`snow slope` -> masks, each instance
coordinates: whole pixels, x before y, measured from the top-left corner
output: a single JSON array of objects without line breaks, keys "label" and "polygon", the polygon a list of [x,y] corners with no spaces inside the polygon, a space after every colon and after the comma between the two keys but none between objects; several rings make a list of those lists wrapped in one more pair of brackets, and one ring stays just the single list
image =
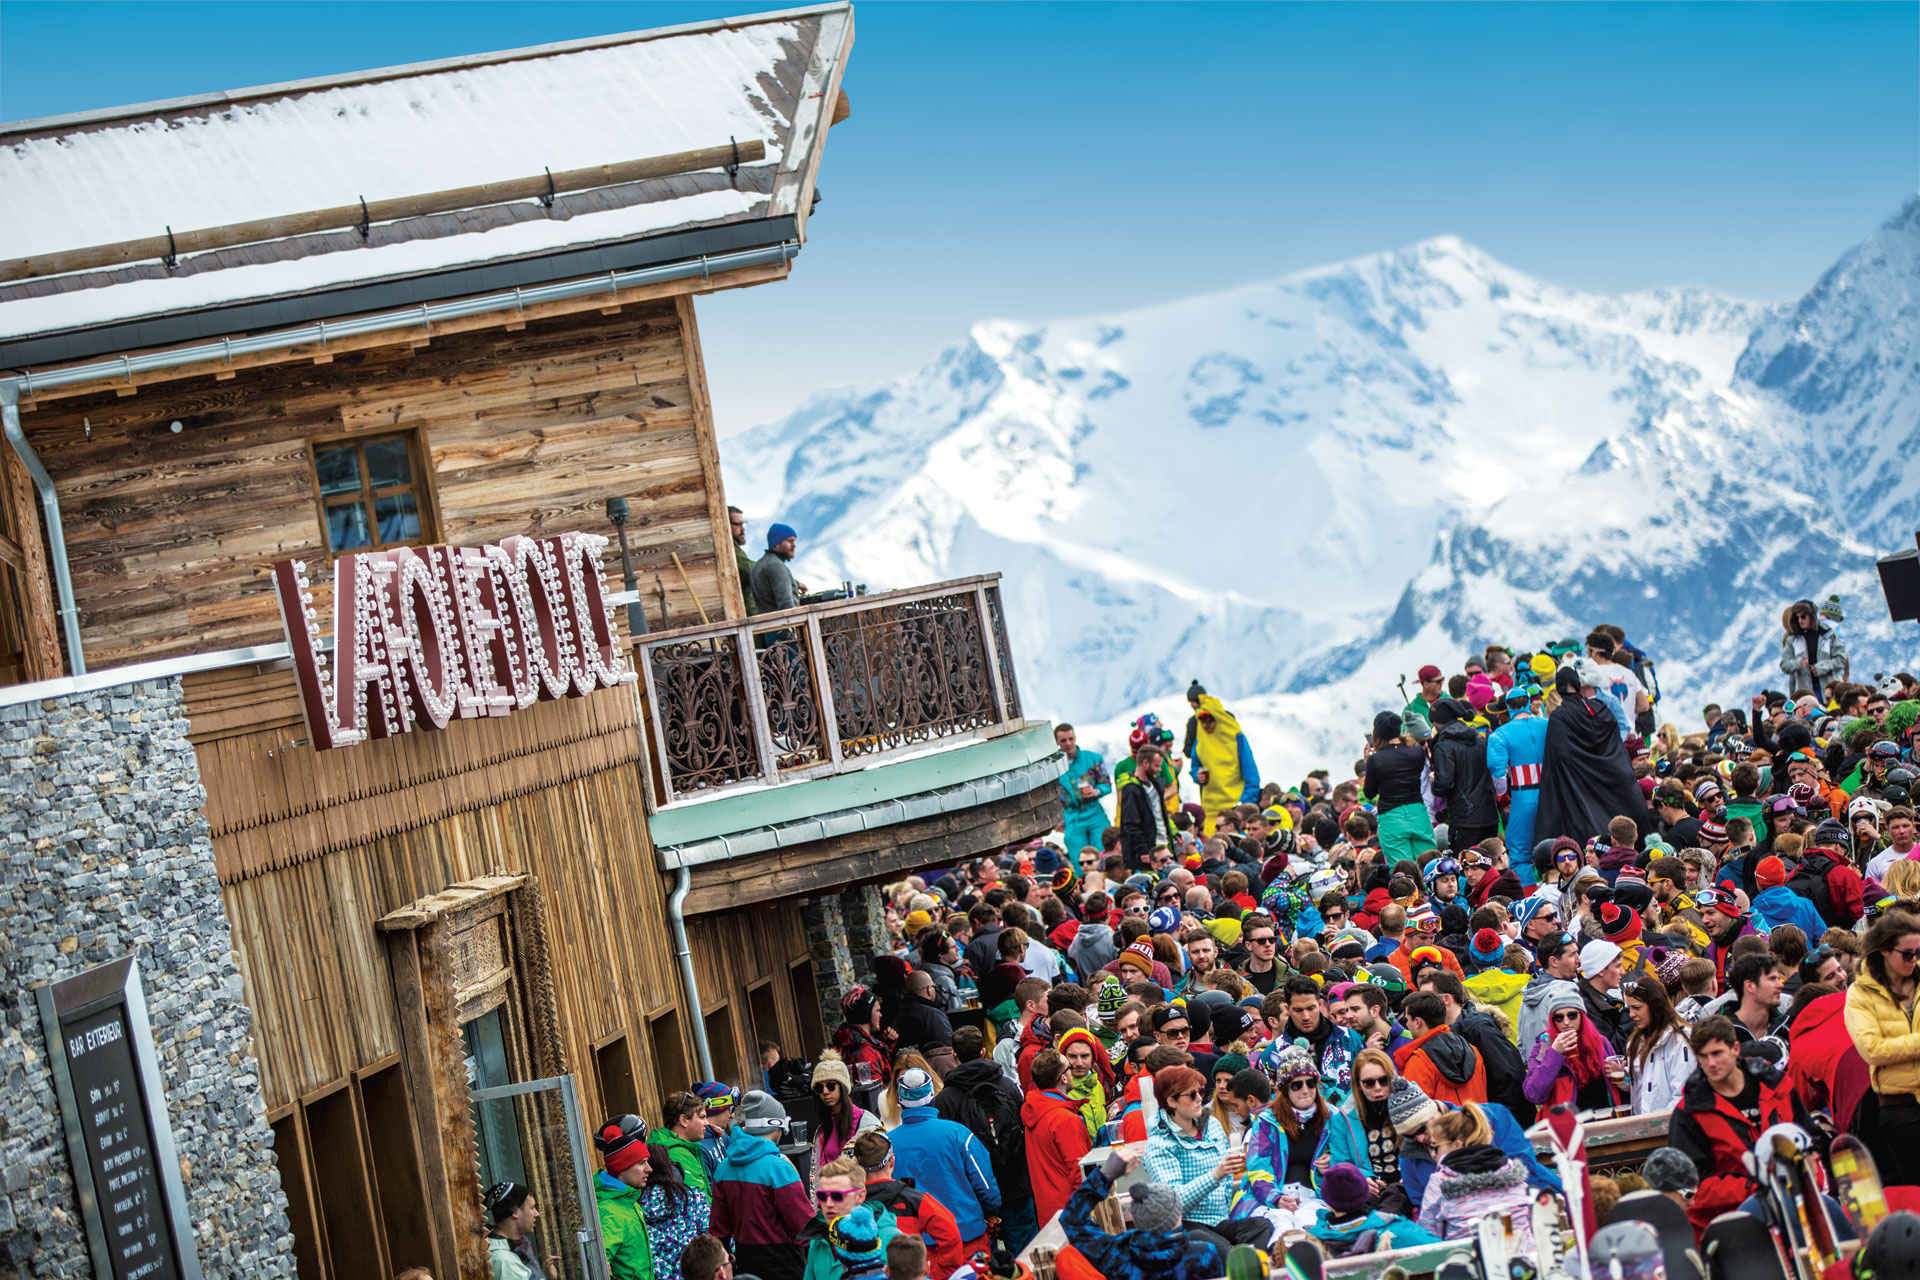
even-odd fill
[{"label": "snow slope", "polygon": [[[1869,668],[1896,665],[1892,641],[1871,563],[1875,547],[1896,548],[1916,525],[1915,427],[1920,200],[1852,253],[1793,309],[1755,305],[1691,287],[1599,296],[1526,277],[1453,236],[1225,292],[1114,315],[1039,325],[985,321],[915,375],[881,387],[821,393],[784,420],[723,441],[730,494],[758,525],[777,518],[801,530],[800,576],[890,587],[1000,570],[1029,711],[1084,722],[1083,741],[1117,745],[1126,718],[1147,707],[1184,720],[1180,691],[1196,677],[1240,712],[1264,767],[1282,777],[1344,762],[1374,709],[1399,703],[1395,680],[1428,660],[1456,670],[1465,653],[1491,641],[1528,646],[1613,621],[1660,659],[1668,718],[1688,724],[1700,704],[1757,689],[1777,654],[1779,608],[1790,598],[1840,591],[1852,610],[1848,636]],[[1848,485],[1865,470],[1889,487]]]}]

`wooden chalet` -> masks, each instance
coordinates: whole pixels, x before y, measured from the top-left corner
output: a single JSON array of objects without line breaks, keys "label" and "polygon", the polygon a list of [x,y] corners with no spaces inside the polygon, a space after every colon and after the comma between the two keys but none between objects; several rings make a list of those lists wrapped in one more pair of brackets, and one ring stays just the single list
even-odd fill
[{"label": "wooden chalet", "polygon": [[[253,1030],[248,1072],[258,1069],[302,1277],[360,1280],[423,1264],[441,1277],[486,1275],[479,1193],[490,1178],[516,1176],[542,1195],[544,1245],[574,1278],[597,1275],[581,1128],[626,1111],[658,1124],[662,1096],[702,1077],[756,1085],[760,1040],[811,1057],[874,946],[876,883],[1031,837],[1056,823],[1058,761],[1047,725],[1024,720],[996,577],[903,588],[748,620],[736,568],[696,318],[699,295],[782,280],[802,254],[829,127],[844,118],[853,12],[843,3],[0,126],[0,702],[50,699],[139,679],[180,681]],[[333,566],[345,556],[614,533],[607,503],[621,498],[637,589],[610,601],[630,683],[321,751],[276,587],[276,563],[304,562],[324,622]],[[622,591],[621,557],[607,547],[607,590]]]}]

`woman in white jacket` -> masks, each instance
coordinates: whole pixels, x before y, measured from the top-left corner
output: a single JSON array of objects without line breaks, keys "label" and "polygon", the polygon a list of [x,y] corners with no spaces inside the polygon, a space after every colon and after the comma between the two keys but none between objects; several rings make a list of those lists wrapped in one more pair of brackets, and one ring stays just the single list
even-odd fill
[{"label": "woman in white jacket", "polygon": [[1676,1012],[1662,982],[1645,977],[1627,987],[1623,1000],[1634,1027],[1626,1047],[1627,1069],[1630,1076],[1632,1112],[1638,1115],[1670,1110],[1679,1102],[1684,1084],[1696,1067],[1686,1024]]}]

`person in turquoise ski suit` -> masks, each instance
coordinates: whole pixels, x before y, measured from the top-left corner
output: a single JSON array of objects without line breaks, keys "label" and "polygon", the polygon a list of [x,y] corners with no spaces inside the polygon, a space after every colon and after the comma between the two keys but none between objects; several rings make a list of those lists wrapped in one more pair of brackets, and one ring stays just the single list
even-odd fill
[{"label": "person in turquoise ski suit", "polygon": [[1485,757],[1496,796],[1511,796],[1504,838],[1511,855],[1510,864],[1524,886],[1531,887],[1537,880],[1532,858],[1533,838],[1548,720],[1530,710],[1539,693],[1535,687],[1517,685],[1503,697],[1511,715],[1508,722],[1488,735]]},{"label": "person in turquoise ski suit", "polygon": [[[1063,801],[1065,848],[1069,865],[1077,867],[1078,852],[1084,847],[1100,848],[1102,835],[1110,821],[1100,799],[1112,793],[1111,775],[1100,753],[1078,747],[1074,726],[1063,724],[1055,728],[1055,742],[1069,763],[1058,783]],[[1092,792],[1091,796],[1082,795],[1080,784],[1084,779]]]}]

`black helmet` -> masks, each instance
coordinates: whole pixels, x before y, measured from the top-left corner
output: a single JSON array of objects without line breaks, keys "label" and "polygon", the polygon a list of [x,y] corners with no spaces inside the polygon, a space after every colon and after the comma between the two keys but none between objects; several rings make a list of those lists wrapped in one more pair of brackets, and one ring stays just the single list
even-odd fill
[{"label": "black helmet", "polygon": [[643,1121],[635,1115],[625,1114],[607,1121],[595,1132],[594,1143],[603,1158],[615,1156],[637,1142],[644,1145],[648,1131]]},{"label": "black helmet", "polygon": [[1882,789],[1882,799],[1892,806],[1909,806],[1912,802],[1912,794],[1910,786],[1890,783]]},{"label": "black helmet", "polygon": [[1902,1211],[1891,1214],[1876,1227],[1854,1261],[1854,1272],[1858,1280],[1920,1280],[1920,1215]]},{"label": "black helmet", "polygon": [[1891,767],[1885,776],[1885,784],[1890,785],[1901,785],[1911,789],[1916,782],[1920,780],[1920,774],[1910,765],[1902,764]]}]

